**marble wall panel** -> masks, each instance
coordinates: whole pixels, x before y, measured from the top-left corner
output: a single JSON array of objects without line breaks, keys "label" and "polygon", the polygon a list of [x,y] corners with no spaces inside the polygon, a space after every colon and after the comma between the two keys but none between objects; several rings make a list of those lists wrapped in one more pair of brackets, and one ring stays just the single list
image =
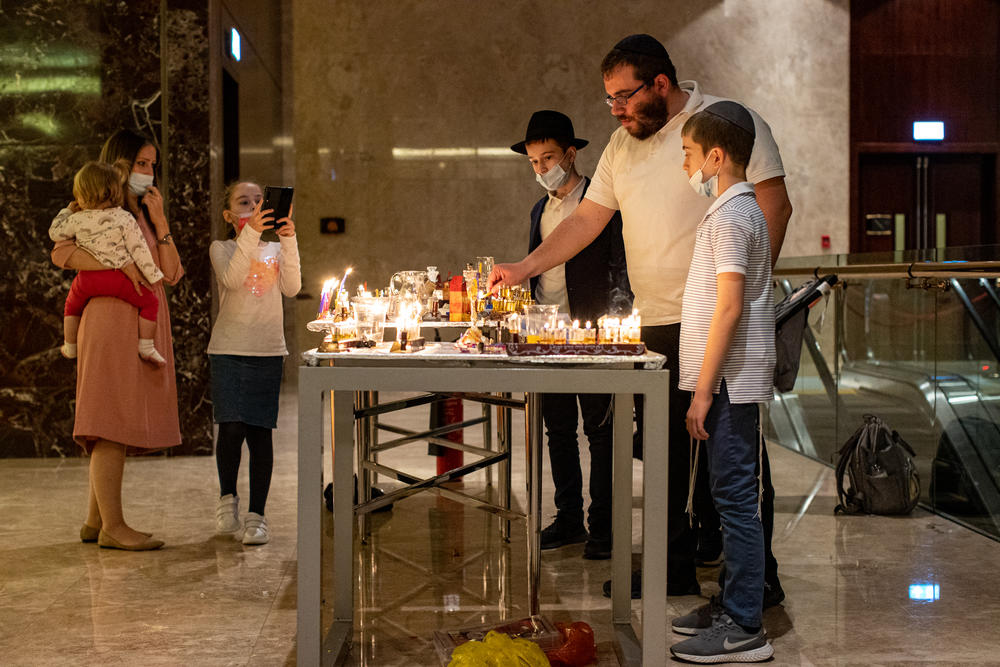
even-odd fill
[{"label": "marble wall panel", "polygon": [[[77,455],[79,448],[71,441],[75,387],[74,365],[60,356],[62,306],[73,274],[53,267],[48,254],[51,247],[47,232],[52,216],[71,199],[72,177],[81,163],[97,157],[103,140],[117,128],[136,126],[130,104],[163,90],[160,41],[161,3],[58,2],[39,0],[4,3],[0,16],[0,190],[3,200],[0,251],[4,265],[14,268],[0,286],[0,457]],[[198,199],[205,186],[197,177],[205,162],[196,143],[207,144],[198,134],[208,119],[197,111],[208,95],[197,80],[205,75],[198,65],[204,51],[197,42],[197,25],[204,20],[195,9],[165,7],[168,31],[176,42],[187,40],[182,53],[167,53],[168,95],[187,102],[169,110],[167,126],[173,131],[174,149],[170,148],[171,133],[154,126],[166,146],[167,174],[183,174],[167,197],[175,235],[188,271],[184,282],[170,293],[184,445],[172,453],[210,451],[210,407],[206,402],[207,370],[201,348],[185,344],[204,335],[206,269],[187,260],[189,246],[207,247],[206,207]],[[159,102],[151,106],[153,121],[161,119],[163,108]]]},{"label": "marble wall panel", "polygon": [[[454,273],[476,254],[491,254],[504,261],[520,258],[526,249],[529,207],[542,195],[524,158],[515,157],[432,157],[406,160],[393,158],[393,148],[504,148],[522,138],[528,116],[538,108],[556,108],[572,116],[578,134],[593,143],[580,152],[579,166],[591,174],[615,125],[605,105],[599,62],[618,39],[633,32],[649,32],[665,43],[682,79],[697,79],[706,91],[738,99],[757,109],[769,121],[782,150],[794,212],[783,255],[819,254],[819,234],[831,234],[834,251],[846,251],[848,183],[848,16],[846,0],[755,0],[596,2],[565,0],[542,3],[526,0],[490,4],[452,0],[296,1],[293,6],[294,140],[296,151],[296,196],[303,261],[303,289],[317,298],[321,282],[351,264],[370,287],[385,283],[392,271],[434,264]],[[346,234],[326,237],[317,233],[318,218],[333,215],[347,218]],[[299,302],[300,325],[313,317],[317,299]],[[306,348],[317,342],[300,326],[300,344]]]}]

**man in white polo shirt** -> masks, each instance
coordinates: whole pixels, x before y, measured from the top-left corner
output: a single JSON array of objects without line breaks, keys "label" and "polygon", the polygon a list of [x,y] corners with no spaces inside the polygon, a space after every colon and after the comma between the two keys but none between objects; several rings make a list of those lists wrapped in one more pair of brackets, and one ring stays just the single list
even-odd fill
[{"label": "man in white polo shirt", "polygon": [[[601,65],[608,105],[621,126],[611,136],[586,195],[578,206],[538,248],[518,263],[496,265],[489,281],[493,284],[517,284],[571,258],[598,235],[617,210],[621,212],[629,280],[644,324],[641,336],[651,350],[665,354],[671,380],[670,405],[668,531],[668,595],[699,594],[695,568],[695,540],[685,512],[689,483],[689,438],[684,424],[690,395],[677,389],[679,335],[683,290],[693,250],[696,228],[713,200],[695,195],[682,168],[681,129],[688,116],[721,99],[703,94],[695,81],[679,82],[667,51],[654,37],[639,34],[623,38],[607,55]],[[746,178],[755,185],[756,199],[767,220],[774,264],[780,250],[791,211],[780,156],[768,125],[754,112],[756,138]],[[773,491],[765,462],[766,487],[764,513],[768,583],[777,586],[776,564],[770,550],[770,535],[773,522]],[[637,578],[633,579],[633,596],[637,596]]]}]

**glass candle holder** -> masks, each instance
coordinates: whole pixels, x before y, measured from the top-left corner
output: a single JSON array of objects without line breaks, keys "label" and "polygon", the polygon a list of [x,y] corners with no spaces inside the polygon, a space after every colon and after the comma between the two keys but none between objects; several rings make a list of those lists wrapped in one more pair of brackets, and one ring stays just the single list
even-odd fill
[{"label": "glass candle holder", "polygon": [[383,341],[385,323],[389,305],[389,297],[372,297],[357,297],[352,300],[352,304],[358,336],[366,341],[378,343]]},{"label": "glass candle holder", "polygon": [[524,306],[525,320],[524,326],[527,343],[551,343],[550,331],[555,324],[558,309],[558,305],[540,305]]}]

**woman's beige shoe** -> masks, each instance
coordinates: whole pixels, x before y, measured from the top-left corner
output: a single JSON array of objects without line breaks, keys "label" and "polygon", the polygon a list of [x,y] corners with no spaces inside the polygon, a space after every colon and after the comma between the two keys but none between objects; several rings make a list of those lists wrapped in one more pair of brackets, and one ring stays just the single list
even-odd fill
[{"label": "woman's beige shoe", "polygon": [[99,534],[97,542],[100,547],[105,548],[117,549],[131,551],[141,551],[160,549],[165,543],[161,540],[148,537],[142,542],[135,545],[126,545],[119,542],[101,530]]},{"label": "woman's beige shoe", "polygon": [[[80,538],[83,543],[94,543],[98,541],[101,528],[95,528],[85,523],[81,526],[80,533]],[[144,531],[136,531],[147,537],[151,537],[152,534]]]},{"label": "woman's beige shoe", "polygon": [[80,530],[80,538],[83,543],[92,543],[97,542],[101,528],[96,528],[84,523]]}]

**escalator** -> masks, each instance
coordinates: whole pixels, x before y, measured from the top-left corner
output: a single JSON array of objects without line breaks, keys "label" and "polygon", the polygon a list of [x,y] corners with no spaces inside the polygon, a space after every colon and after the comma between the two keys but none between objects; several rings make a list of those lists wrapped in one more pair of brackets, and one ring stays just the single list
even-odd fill
[{"label": "escalator", "polygon": [[[949,279],[944,290],[905,290],[898,280],[854,281],[823,307],[835,321],[833,334],[807,327],[802,354],[803,371],[793,392],[777,393],[768,411],[768,436],[787,447],[833,466],[839,447],[861,423],[863,414],[874,413],[896,428],[917,452],[916,462],[922,482],[922,506],[1000,540],[1000,391],[998,329],[1000,325],[1000,298],[992,280]],[[787,294],[792,286],[786,281],[778,284]]]}]

